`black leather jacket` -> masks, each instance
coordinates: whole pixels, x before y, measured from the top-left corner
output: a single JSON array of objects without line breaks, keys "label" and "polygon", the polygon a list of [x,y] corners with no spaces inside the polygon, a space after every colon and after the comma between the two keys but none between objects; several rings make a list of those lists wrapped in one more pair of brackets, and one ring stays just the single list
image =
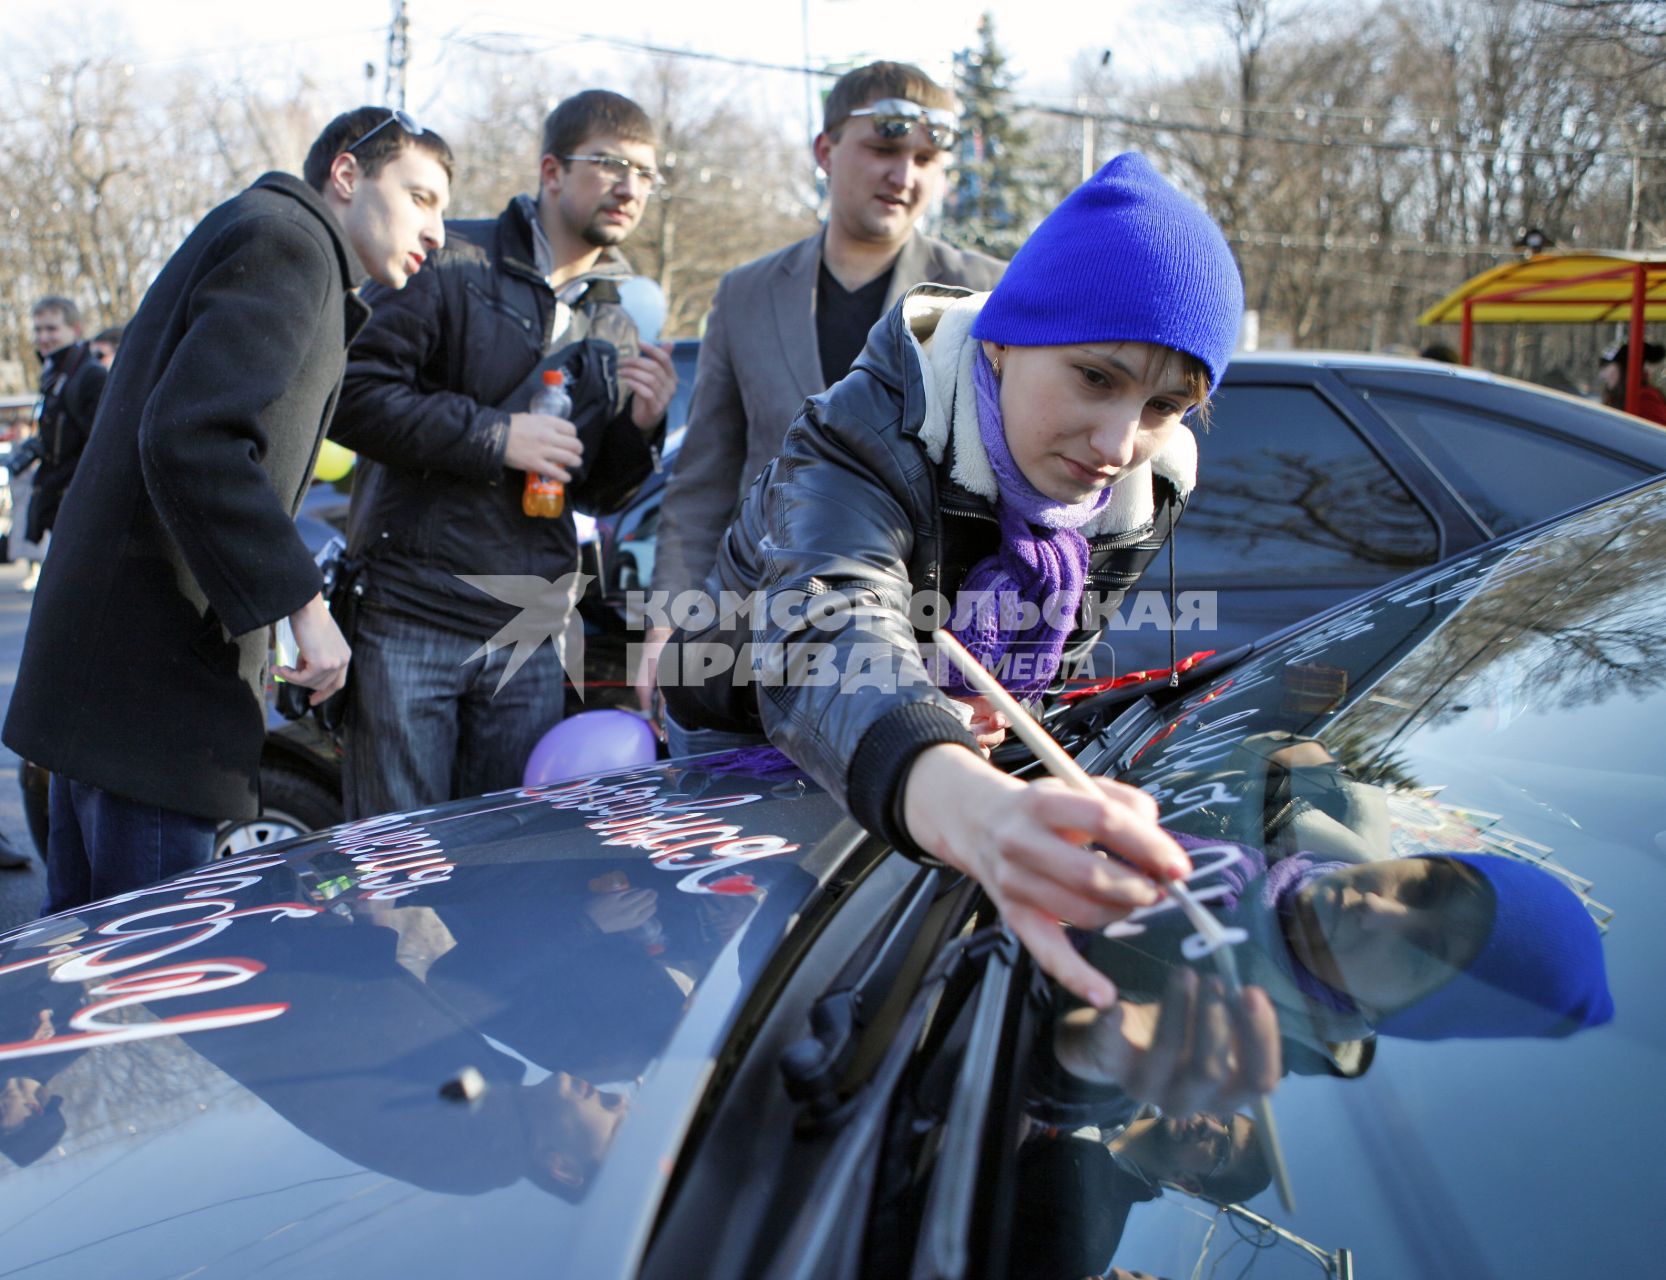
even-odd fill
[{"label": "black leather jacket", "polygon": [[[903,849],[915,850],[899,819],[900,786],[916,753],[940,741],[976,745],[950,699],[930,681],[920,655],[918,593],[937,592],[952,600],[972,565],[996,550],[998,527],[991,504],[950,479],[952,448],[935,464],[920,437],[928,409],[924,376],[902,309],[920,295],[959,298],[969,291],[928,284],[917,288],[877,325],[849,377],[807,403],[778,454],[753,484],[725,536],[705,593],[715,601],[757,592],[758,608],[676,631],[659,670],[668,709],[684,727],[762,733],[843,802],[855,819]],[[1118,603],[1166,539],[1184,504],[1174,484],[1154,478],[1154,520],[1117,536],[1091,539],[1087,591]],[[1092,644],[1098,631],[1078,630],[1066,647],[1066,662]],[[722,649],[735,656],[734,667],[701,677]],[[808,615],[841,606],[849,612],[818,626]],[[775,662],[772,674],[751,669]]]},{"label": "black leather jacket", "polygon": [[[399,291],[371,285],[364,293],[374,315],[354,344],[331,436],[372,461],[356,475],[349,527],[350,550],[367,561],[366,600],[484,638],[515,615],[515,610],[459,581],[460,574],[537,575],[549,581],[576,567],[577,545],[571,509],[602,512],[620,505],[653,469],[662,425],[643,433],[630,420],[628,393],[617,377],[617,358],[638,351],[635,328],[620,303],[617,285],[631,270],[618,254],[605,255],[595,271],[563,288],[560,299],[534,264],[531,200],[518,198],[495,220],[447,222],[447,244]],[[559,519],[527,518],[520,509],[525,474],[503,467],[511,413],[525,410],[545,368],[566,368],[585,459],[568,488],[568,511]]]}]

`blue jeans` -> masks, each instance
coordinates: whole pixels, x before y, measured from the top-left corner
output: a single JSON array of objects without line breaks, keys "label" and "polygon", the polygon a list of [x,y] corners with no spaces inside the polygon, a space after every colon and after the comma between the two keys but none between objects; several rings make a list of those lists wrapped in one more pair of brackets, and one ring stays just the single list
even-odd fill
[{"label": "blue jeans", "polygon": [[672,759],[733,749],[770,745],[763,735],[713,729],[690,729],[682,727],[668,711],[664,718],[668,754]]},{"label": "blue jeans", "polygon": [[540,738],[563,718],[564,704],[561,663],[548,638],[500,690],[497,686],[515,649],[511,645],[470,661],[482,643],[458,632],[375,607],[361,609],[353,649],[343,771],[345,815],[350,819],[427,807],[451,799],[520,786],[528,756]]},{"label": "blue jeans", "polygon": [[50,782],[47,866],[47,894],[42,914],[53,914],[154,883],[167,877],[208,863],[212,859],[217,822],[117,796],[107,791],[54,774]]}]

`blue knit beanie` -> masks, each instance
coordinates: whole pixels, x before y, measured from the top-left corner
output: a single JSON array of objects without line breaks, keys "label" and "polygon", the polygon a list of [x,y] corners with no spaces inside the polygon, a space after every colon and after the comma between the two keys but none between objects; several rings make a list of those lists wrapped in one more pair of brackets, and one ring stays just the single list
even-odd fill
[{"label": "blue knit beanie", "polygon": [[1160,345],[1193,356],[1207,366],[1211,390],[1217,387],[1237,341],[1244,305],[1241,278],[1223,234],[1206,213],[1166,182],[1141,154],[1128,152],[1113,159],[1051,212],[1017,252],[979,314],[971,331],[976,338],[1019,347],[1131,341]]},{"label": "blue knit beanie", "polygon": [[1489,883],[1496,903],[1491,930],[1479,953],[1464,971],[1426,997],[1376,1022],[1380,1034],[1423,1040],[1451,1038],[1558,1037],[1611,1021],[1615,1011],[1607,982],[1600,932],[1578,896],[1548,872],[1515,859],[1489,855],[1418,855],[1446,858],[1473,868]]}]

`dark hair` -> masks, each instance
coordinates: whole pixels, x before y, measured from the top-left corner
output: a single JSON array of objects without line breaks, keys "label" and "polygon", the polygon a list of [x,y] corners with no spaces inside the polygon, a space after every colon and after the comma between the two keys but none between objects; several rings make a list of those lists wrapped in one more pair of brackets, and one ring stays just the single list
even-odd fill
[{"label": "dark hair", "polygon": [[119,325],[114,325],[99,331],[90,341],[94,343],[103,343],[115,348],[119,348],[125,333],[125,326]]},{"label": "dark hair", "polygon": [[454,160],[450,147],[432,128],[413,136],[397,123],[388,124],[393,108],[365,106],[340,114],[329,123],[313,142],[303,165],[303,179],[316,191],[323,193],[334,159],[379,127],[385,125],[359,149],[353,152],[367,178],[374,178],[386,164],[397,158],[409,144],[424,150],[443,168],[449,182],[453,177]]},{"label": "dark hair", "polygon": [[1220,1204],[1244,1203],[1264,1191],[1270,1183],[1272,1174],[1258,1128],[1245,1117],[1244,1121],[1249,1137],[1242,1150],[1234,1155],[1218,1175],[1200,1181],[1199,1186],[1203,1194]]},{"label": "dark hair", "polygon": [[935,82],[920,68],[912,64],[878,61],[849,71],[839,78],[824,100],[823,133],[834,134],[846,121],[852,112],[871,102],[888,98],[901,98],[928,108],[954,110],[956,105],[952,93]]},{"label": "dark hair", "polygon": [[[1601,356],[1601,363],[1626,365],[1629,361],[1630,345],[1627,341],[1618,343],[1604,351]],[[1666,358],[1666,346],[1650,341],[1645,341],[1642,348],[1644,365],[1655,364]]]},{"label": "dark hair", "polygon": [[39,299],[31,309],[31,317],[39,314],[44,311],[53,310],[57,311],[67,325],[78,328],[81,324],[80,308],[70,299],[60,295],[48,295]]},{"label": "dark hair", "polygon": [[32,1116],[21,1125],[9,1131],[0,1132],[0,1151],[20,1167],[27,1166],[42,1157],[59,1144],[67,1129],[67,1123],[62,1113],[63,1098],[54,1094],[47,1102],[41,1114]]},{"label": "dark hair", "polygon": [[622,95],[604,90],[587,90],[566,98],[551,111],[544,121],[541,155],[559,157],[576,153],[578,148],[593,137],[603,136],[625,142],[657,146],[657,132],[651,120],[639,105]]}]

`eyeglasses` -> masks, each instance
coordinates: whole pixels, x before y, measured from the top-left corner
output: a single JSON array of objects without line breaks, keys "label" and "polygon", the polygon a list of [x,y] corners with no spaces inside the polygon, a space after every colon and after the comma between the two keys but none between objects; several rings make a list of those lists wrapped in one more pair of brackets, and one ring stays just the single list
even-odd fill
[{"label": "eyeglasses", "polygon": [[351,153],[390,124],[397,123],[404,132],[413,137],[420,137],[428,131],[409,114],[402,109],[391,109],[387,118],[376,125],[344,149],[346,153]]},{"label": "eyeglasses", "polygon": [[849,113],[851,117],[872,117],[876,134],[887,141],[898,141],[908,136],[916,125],[923,128],[932,145],[940,150],[952,150],[958,142],[959,132],[954,114],[948,110],[927,108],[903,99],[885,99]]},{"label": "eyeglasses", "polygon": [[1224,1128],[1220,1130],[1211,1129],[1211,1144],[1221,1148],[1212,1167],[1203,1180],[1207,1183],[1212,1182],[1222,1174],[1230,1162],[1234,1154],[1234,1147],[1231,1120],[1227,1119],[1224,1123]]},{"label": "eyeglasses", "polygon": [[610,186],[630,178],[633,185],[641,185],[650,196],[664,186],[664,175],[656,169],[634,165],[623,157],[606,153],[569,155],[556,157],[564,163],[583,161],[596,166]]}]

